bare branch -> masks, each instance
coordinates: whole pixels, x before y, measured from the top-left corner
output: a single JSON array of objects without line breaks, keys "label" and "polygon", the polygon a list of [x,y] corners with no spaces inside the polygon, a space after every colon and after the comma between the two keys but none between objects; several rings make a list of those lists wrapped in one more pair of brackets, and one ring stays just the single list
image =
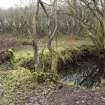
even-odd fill
[{"label": "bare branch", "polygon": [[45,13],[48,18],[49,16],[45,7],[42,1],[40,0],[39,1],[39,2],[41,6],[44,11],[44,13]]}]

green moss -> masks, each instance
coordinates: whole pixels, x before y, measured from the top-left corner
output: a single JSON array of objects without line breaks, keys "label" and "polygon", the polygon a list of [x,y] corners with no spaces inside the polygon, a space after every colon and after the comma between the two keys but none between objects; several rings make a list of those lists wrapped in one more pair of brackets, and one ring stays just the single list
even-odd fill
[{"label": "green moss", "polygon": [[64,83],[64,86],[70,88],[75,88],[74,82],[70,82],[68,83]]},{"label": "green moss", "polygon": [[15,57],[15,64],[18,65],[22,64],[24,61],[29,60],[33,58],[33,52],[31,51],[27,51],[23,50],[21,51],[17,51],[14,53]]},{"label": "green moss", "polygon": [[38,72],[34,72],[32,73],[33,77],[33,78],[36,82],[40,84],[41,82],[41,84],[47,81],[54,82],[56,81],[57,77],[54,73],[48,73],[40,72],[36,73]]},{"label": "green moss", "polygon": [[3,94],[1,98],[0,96],[1,101],[0,102],[1,105],[5,102],[6,102],[6,105],[12,104],[13,105],[15,98],[15,94],[16,90],[20,87],[18,86],[23,86],[24,88],[25,84],[29,83],[27,82],[32,80],[32,75],[29,70],[27,70],[23,68],[19,68],[21,67],[17,68],[13,70],[5,72],[1,71],[0,74],[0,82],[1,86],[0,84],[0,90],[2,87],[2,93],[3,91],[2,95]]}]

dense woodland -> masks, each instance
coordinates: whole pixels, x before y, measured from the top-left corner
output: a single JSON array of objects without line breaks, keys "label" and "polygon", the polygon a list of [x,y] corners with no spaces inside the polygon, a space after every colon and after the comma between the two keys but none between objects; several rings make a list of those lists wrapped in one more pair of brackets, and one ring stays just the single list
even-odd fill
[{"label": "dense woodland", "polygon": [[[0,93],[1,105],[78,105],[105,105],[105,99],[103,95],[105,92],[104,87],[105,89],[105,42],[104,44],[105,36],[105,0],[50,0],[46,1],[42,0],[33,0],[29,1],[29,5],[21,7],[21,5],[14,8],[4,9],[0,9],[0,76]],[[81,96],[85,94],[86,99]],[[95,97],[97,97],[92,100],[93,95]],[[74,99],[77,99],[76,104]],[[90,100],[89,96],[92,96]],[[6,98],[6,102],[4,101]],[[96,90],[99,89],[99,91]]]}]

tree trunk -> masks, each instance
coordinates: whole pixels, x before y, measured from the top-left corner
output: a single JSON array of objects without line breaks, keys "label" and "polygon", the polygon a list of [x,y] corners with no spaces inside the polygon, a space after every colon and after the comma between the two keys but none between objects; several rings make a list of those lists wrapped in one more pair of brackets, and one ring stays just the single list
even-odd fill
[{"label": "tree trunk", "polygon": [[39,0],[37,0],[37,5],[36,12],[33,16],[33,42],[31,43],[33,43],[34,57],[34,63],[35,69],[36,69],[39,63],[39,57],[38,48],[37,39],[36,39],[38,35],[37,36],[38,33],[37,32],[38,20],[39,6]]}]

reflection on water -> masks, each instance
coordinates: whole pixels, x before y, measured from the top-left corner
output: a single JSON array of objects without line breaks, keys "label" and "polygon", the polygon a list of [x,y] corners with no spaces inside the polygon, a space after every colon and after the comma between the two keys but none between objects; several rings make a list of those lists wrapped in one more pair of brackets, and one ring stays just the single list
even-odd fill
[{"label": "reflection on water", "polygon": [[[79,86],[82,81],[94,70],[97,69],[97,66],[95,65],[88,67],[82,70],[80,71],[82,72],[72,74],[68,74],[64,76],[63,81],[63,82],[67,83],[74,82],[74,85]],[[90,81],[87,80],[87,84],[90,84],[88,82]]]}]

